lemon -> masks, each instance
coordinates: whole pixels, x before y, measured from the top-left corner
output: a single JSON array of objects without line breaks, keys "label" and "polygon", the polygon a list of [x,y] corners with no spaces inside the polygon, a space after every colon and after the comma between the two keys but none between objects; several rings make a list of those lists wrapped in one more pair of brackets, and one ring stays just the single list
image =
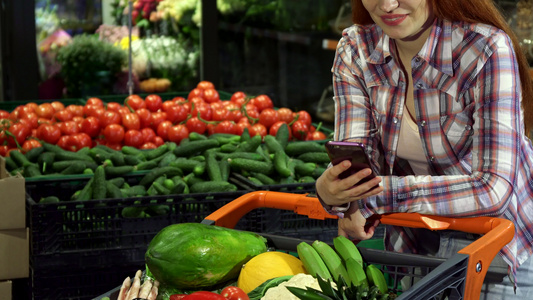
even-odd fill
[{"label": "lemon", "polygon": [[294,256],[283,252],[275,251],[271,251],[262,253],[254,257],[243,266],[239,275],[237,284],[244,292],[248,293],[266,281],[270,279],[282,276],[293,275],[301,273],[307,273],[301,260]]}]

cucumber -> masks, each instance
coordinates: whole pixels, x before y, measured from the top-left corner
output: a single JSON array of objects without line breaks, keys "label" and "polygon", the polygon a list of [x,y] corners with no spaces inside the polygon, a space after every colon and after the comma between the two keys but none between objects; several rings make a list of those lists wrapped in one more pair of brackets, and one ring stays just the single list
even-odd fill
[{"label": "cucumber", "polygon": [[139,164],[143,162],[143,161],[139,155],[124,155],[124,162],[127,166],[128,165],[134,166]]},{"label": "cucumber", "polygon": [[56,196],[48,196],[40,199],[38,203],[41,204],[52,203],[56,203],[60,202],[59,198]]},{"label": "cucumber", "polygon": [[262,181],[255,177],[250,176],[246,177],[254,184],[260,186],[264,185],[264,183]]},{"label": "cucumber", "polygon": [[220,171],[222,177],[222,181],[227,181],[229,180],[230,170],[231,172],[228,160],[220,160],[218,163]]},{"label": "cucumber", "polygon": [[26,157],[30,162],[35,163],[36,163],[39,156],[44,152],[44,148],[42,146],[40,147],[36,147],[31,149],[27,152],[25,154]]},{"label": "cucumber", "polygon": [[103,165],[101,165],[96,168],[93,177],[94,180],[92,186],[93,191],[92,198],[97,200],[101,199],[105,199],[106,195],[106,178],[105,169]]},{"label": "cucumber", "polygon": [[235,142],[239,143],[241,138],[240,135],[231,134],[223,133],[214,133],[216,134],[212,134],[207,138],[209,139],[213,139],[218,141],[219,145]]},{"label": "cucumber", "polygon": [[185,157],[180,157],[175,160],[169,164],[169,166],[173,166],[178,168],[182,170],[183,172],[188,173],[192,172],[196,175],[198,176],[202,175],[205,171],[205,162],[202,162],[197,160],[184,158]]},{"label": "cucumber", "polygon": [[241,142],[244,142],[250,140],[251,138],[249,131],[250,130],[246,127],[245,127],[242,134],[241,135]]},{"label": "cucumber", "polygon": [[204,135],[193,131],[194,132],[190,132],[188,138],[189,136],[189,140],[192,141],[204,140],[208,139],[208,137]]},{"label": "cucumber", "polygon": [[255,178],[261,182],[261,185],[273,185],[277,183],[276,180],[273,179],[265,174],[257,172],[252,172],[251,175]]},{"label": "cucumber", "polygon": [[264,139],[265,144],[267,148],[270,153],[274,153],[278,151],[284,151],[284,147],[274,136],[270,135],[266,135]]},{"label": "cucumber", "polygon": [[226,159],[243,158],[255,160],[264,160],[264,159],[260,154],[251,152],[239,152],[227,153],[217,152],[216,154],[218,159]]},{"label": "cucumber", "polygon": [[106,198],[117,199],[123,198],[122,197],[122,193],[119,187],[112,182],[111,181],[107,181],[105,182],[106,188]]},{"label": "cucumber", "polygon": [[282,177],[288,177],[292,175],[294,175],[288,167],[288,157],[283,149],[279,149],[275,151],[273,160],[274,168],[278,174]]},{"label": "cucumber", "polygon": [[84,187],[75,199],[81,201],[91,200],[93,192],[93,187],[94,177],[95,176],[91,177]]},{"label": "cucumber", "polygon": [[144,157],[144,153],[143,150],[130,146],[124,146],[121,148],[121,152],[125,155],[141,156]]},{"label": "cucumber", "polygon": [[223,181],[222,176],[218,162],[216,159],[215,155],[216,154],[211,151],[207,151],[206,154],[206,163],[207,173],[211,181]]},{"label": "cucumber", "polygon": [[18,168],[17,164],[15,162],[12,157],[8,156],[9,157],[4,157],[6,163],[6,167],[9,172],[10,172]]},{"label": "cucumber", "polygon": [[35,163],[31,163],[23,167],[23,174],[25,178],[36,177],[40,176],[42,175],[39,169],[39,166]]},{"label": "cucumber", "polygon": [[96,163],[100,164],[107,160],[111,160],[111,157],[114,153],[107,151],[101,148],[99,148],[93,147],[89,152],[89,156],[91,156]]},{"label": "cucumber", "polygon": [[161,156],[169,151],[169,145],[167,144],[162,144],[162,145],[154,149],[149,150],[144,154],[146,158],[146,160],[152,160],[161,157]]},{"label": "cucumber", "polygon": [[285,123],[279,127],[277,132],[276,133],[275,139],[276,139],[284,150],[287,145],[288,145],[290,137],[290,130],[287,124]]},{"label": "cucumber", "polygon": [[95,161],[91,156],[84,154],[80,154],[76,152],[67,151],[63,151],[63,152],[56,153],[55,158],[56,161],[65,160],[80,160],[92,162],[96,162]]},{"label": "cucumber", "polygon": [[139,184],[144,186],[146,187],[153,182],[159,177],[163,175],[165,175],[168,177],[172,177],[177,175],[182,176],[183,174],[182,170],[178,168],[170,166],[165,166],[167,167],[159,167],[154,169],[144,176],[139,183]]},{"label": "cucumber", "polygon": [[190,192],[193,193],[204,193],[223,192],[236,191],[237,187],[235,185],[225,181],[204,181],[202,182],[198,182],[190,186]]},{"label": "cucumber", "polygon": [[193,155],[200,154],[209,149],[217,147],[220,145],[217,139],[207,139],[205,140],[191,141],[184,145],[180,144],[173,152],[177,157],[188,157]]},{"label": "cucumber", "polygon": [[106,181],[109,182],[120,188],[124,185],[125,181],[126,180],[122,177],[117,177],[113,178]]},{"label": "cucumber", "polygon": [[42,171],[42,173],[47,173],[47,171],[51,169],[53,164],[55,160],[55,153],[53,152],[44,152],[38,157],[37,161]]},{"label": "cucumber", "polygon": [[160,167],[168,166],[169,165],[178,158],[176,156],[173,152],[169,152],[165,154],[164,155],[164,156],[160,161],[158,165]]},{"label": "cucumber", "polygon": [[122,196],[125,198],[135,197],[140,196],[145,196],[147,192],[145,187],[141,185],[135,185],[128,188],[125,188],[121,189]]},{"label": "cucumber", "polygon": [[297,158],[305,162],[313,162],[319,164],[325,164],[330,162],[330,158],[326,152],[307,152],[309,153],[304,153],[298,156]]},{"label": "cucumber", "polygon": [[[64,175],[81,174],[82,174],[86,167],[85,163],[81,161],[72,161],[70,165],[63,169],[63,170],[59,172]],[[56,164],[55,162],[54,165]]]},{"label": "cucumber", "polygon": [[[189,188],[185,181],[180,177],[179,176],[175,176],[173,179],[174,185],[173,189],[171,190],[171,194],[188,194],[189,192]],[[174,178],[178,178],[176,179],[174,179]]]},{"label": "cucumber", "polygon": [[153,182],[152,186],[154,187],[157,192],[157,194],[162,195],[169,195],[171,191],[162,184],[158,182]]},{"label": "cucumber", "polygon": [[244,152],[255,152],[257,148],[261,145],[262,141],[262,137],[259,135],[253,136],[250,140],[240,143],[238,149],[235,151]]},{"label": "cucumber", "polygon": [[24,154],[19,151],[15,150],[10,152],[10,156],[19,168],[20,167],[25,167],[26,165],[30,165],[31,163]]},{"label": "cucumber", "polygon": [[135,167],[136,170],[150,170],[155,168],[158,167],[158,162],[153,160],[149,160],[151,161],[145,161],[138,164]]},{"label": "cucumber", "polygon": [[220,146],[220,151],[226,153],[230,153],[234,152],[239,148],[238,144],[232,143],[228,143]]},{"label": "cucumber", "polygon": [[134,166],[127,165],[119,166],[112,166],[108,165],[104,167],[106,177],[116,177],[125,175],[134,171],[135,170]]},{"label": "cucumber", "polygon": [[297,141],[288,143],[285,149],[285,151],[289,156],[294,157],[298,156],[305,153],[312,152],[326,152],[326,149],[324,145],[314,141]]},{"label": "cucumber", "polygon": [[317,167],[317,164],[313,162],[304,162],[300,160],[295,160],[295,171],[297,175],[302,176],[312,176],[313,173]]},{"label": "cucumber", "polygon": [[270,162],[257,161],[255,160],[240,158],[235,158],[228,161],[232,170],[242,171],[255,172],[263,173],[268,175],[272,173],[274,169],[273,164]]},{"label": "cucumber", "polygon": [[116,151],[114,154],[113,152],[109,158],[113,164],[113,166],[122,166],[126,165],[124,156],[122,152]]}]

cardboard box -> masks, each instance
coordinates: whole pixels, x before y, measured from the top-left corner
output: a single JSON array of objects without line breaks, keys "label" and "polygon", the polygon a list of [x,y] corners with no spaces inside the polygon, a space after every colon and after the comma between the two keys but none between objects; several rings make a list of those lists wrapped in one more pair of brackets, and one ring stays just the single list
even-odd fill
[{"label": "cardboard box", "polygon": [[29,228],[25,228],[19,229],[0,230],[0,280],[23,278],[27,278],[29,275]]},{"label": "cardboard box", "polygon": [[0,156],[0,230],[11,229],[20,229],[26,227],[25,198],[25,180],[23,176],[19,174],[16,176],[10,176],[5,167],[5,159]]},{"label": "cardboard box", "polygon": [[0,299],[5,300],[12,300],[12,282],[8,280],[9,281],[0,281]]}]

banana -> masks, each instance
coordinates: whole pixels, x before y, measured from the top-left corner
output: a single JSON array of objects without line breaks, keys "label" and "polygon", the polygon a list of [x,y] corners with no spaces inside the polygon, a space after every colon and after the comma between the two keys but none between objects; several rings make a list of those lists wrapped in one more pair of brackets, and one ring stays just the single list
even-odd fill
[{"label": "banana", "polygon": [[354,286],[367,287],[368,287],[368,283],[367,276],[364,269],[360,263],[351,258],[347,258],[349,259],[345,260],[346,269],[348,273],[348,277],[350,281]]},{"label": "banana", "polygon": [[325,263],[331,274],[337,282],[341,275],[347,283],[349,280],[348,274],[339,255],[331,246],[324,242],[316,240],[312,244],[312,246],[318,253],[322,259]]},{"label": "banana", "polygon": [[336,251],[345,263],[348,259],[352,259],[359,263],[363,267],[363,259],[358,249],[354,243],[346,237],[342,236],[338,236],[333,239],[333,243]]},{"label": "banana", "polygon": [[370,285],[372,285],[377,286],[380,291],[382,294],[386,294],[388,292],[388,288],[386,280],[383,273],[379,268],[374,265],[371,264],[366,267],[366,274]]},{"label": "banana", "polygon": [[330,279],[332,276],[325,263],[317,252],[312,246],[305,242],[302,242],[297,245],[297,253],[305,268],[315,279],[318,275],[325,280]]}]

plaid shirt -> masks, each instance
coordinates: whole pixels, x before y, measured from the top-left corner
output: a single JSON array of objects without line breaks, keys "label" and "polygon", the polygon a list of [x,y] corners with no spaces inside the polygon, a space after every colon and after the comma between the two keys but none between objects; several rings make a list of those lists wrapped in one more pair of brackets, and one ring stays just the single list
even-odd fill
[{"label": "plaid shirt", "polygon": [[[491,216],[507,218],[517,226],[514,239],[500,252],[513,271],[530,256],[533,250],[533,148],[523,129],[523,114],[520,103],[521,93],[518,68],[510,39],[502,30],[486,25],[436,20],[427,41],[411,62],[416,115],[416,120],[431,176],[414,176],[408,162],[398,157],[396,152],[404,106],[407,80],[401,68],[394,42],[376,25],[361,26],[355,25],[346,29],[338,45],[332,70],[335,97],[335,140],[349,140],[365,143],[372,158],[373,167],[381,174],[384,191],[380,194],[360,201],[359,206],[364,216],[393,212],[413,212],[454,217]],[[386,247],[392,251],[418,253],[421,248],[414,229],[389,227],[385,239]]]}]

